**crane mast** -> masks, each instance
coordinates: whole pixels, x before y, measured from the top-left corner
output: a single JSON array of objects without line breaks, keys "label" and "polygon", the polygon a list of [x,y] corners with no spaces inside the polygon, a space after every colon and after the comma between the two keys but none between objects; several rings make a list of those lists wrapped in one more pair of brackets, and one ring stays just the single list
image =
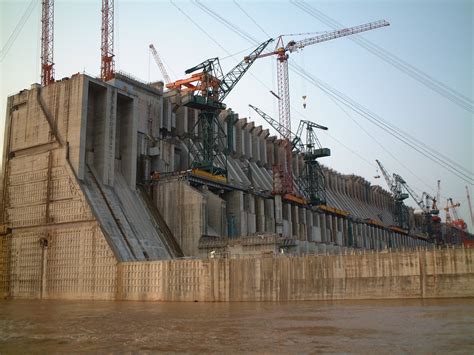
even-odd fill
[{"label": "crane mast", "polygon": [[[291,130],[290,95],[289,84],[288,63],[289,53],[302,49],[307,46],[371,30],[390,25],[386,20],[382,20],[348,28],[342,29],[335,31],[328,32],[324,34],[298,41],[289,41],[285,47],[283,40],[283,35],[278,38],[275,50],[268,53],[248,56],[243,59],[249,61],[269,56],[276,55],[277,61],[277,73],[278,95],[273,94],[278,97],[279,117],[279,123],[283,129],[280,132],[281,138],[288,138],[288,143]],[[292,182],[291,164],[287,164],[286,177],[285,177],[287,188],[292,192],[293,180]],[[286,154],[287,158],[291,158],[291,145],[285,143]]]},{"label": "crane mast", "polygon": [[152,54],[156,63],[158,66],[163,76],[165,83],[168,84],[172,81],[171,80],[166,70],[160,57],[153,44],[150,44],[149,47]]},{"label": "crane mast", "polygon": [[114,60],[114,0],[102,0],[102,14],[101,37],[101,79],[105,81],[110,80],[114,78],[115,65]]},{"label": "crane mast", "polygon": [[[279,118],[280,122],[285,128],[282,138],[291,131],[290,99],[289,90],[288,59],[288,54],[304,48],[307,46],[359,33],[380,28],[385,26],[389,26],[389,22],[382,20],[377,21],[348,28],[328,32],[324,34],[308,38],[298,41],[291,41],[285,46],[283,42],[283,36],[279,37],[274,51],[256,56],[259,58],[275,55],[277,56],[277,75],[279,103]],[[254,59],[248,56],[246,60]]]},{"label": "crane mast", "polygon": [[42,0],[42,18],[41,20],[42,24],[41,47],[41,80],[42,86],[46,86],[54,82],[54,63],[53,59],[54,39],[54,0]]}]

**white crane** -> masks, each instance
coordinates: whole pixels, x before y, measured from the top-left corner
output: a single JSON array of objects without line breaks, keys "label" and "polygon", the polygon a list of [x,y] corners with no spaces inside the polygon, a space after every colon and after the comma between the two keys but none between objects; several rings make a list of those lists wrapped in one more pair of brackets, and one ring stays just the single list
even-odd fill
[{"label": "white crane", "polygon": [[160,57],[153,44],[150,44],[149,47],[154,59],[158,66],[163,76],[165,83],[165,84],[169,84],[171,81],[171,80],[166,70]]}]

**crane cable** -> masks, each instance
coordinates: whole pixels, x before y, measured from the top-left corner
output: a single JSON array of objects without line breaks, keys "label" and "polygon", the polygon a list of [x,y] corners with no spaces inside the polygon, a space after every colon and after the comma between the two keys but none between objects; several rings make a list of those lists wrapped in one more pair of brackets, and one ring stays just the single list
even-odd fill
[{"label": "crane cable", "polygon": [[[424,85],[428,88],[449,100],[469,112],[474,112],[473,105],[473,100],[458,92],[436,79],[383,48],[359,35],[355,35],[348,38],[378,57],[389,64],[393,66]],[[337,29],[344,28],[345,26],[303,1],[294,0],[290,0],[291,3],[299,8],[306,13],[322,22],[332,29]]]},{"label": "crane cable", "polygon": [[[300,76],[327,94],[334,97],[335,99],[344,104],[363,117],[367,119],[399,140],[437,164],[441,166],[469,184],[473,184],[474,179],[453,166],[448,162],[444,161],[433,155],[429,151],[425,151],[414,143],[409,141],[409,138],[400,135],[400,129],[393,125],[382,120],[361,105],[352,100],[348,97],[320,80],[315,78],[301,68],[297,69],[297,65],[293,64],[292,69]],[[240,30],[237,26],[231,23],[205,6],[194,0],[193,2],[204,11],[216,19],[237,34],[248,41],[258,44],[258,41],[250,35],[243,35],[244,31]],[[221,49],[223,45],[218,44]],[[410,135],[406,134],[414,140]]]},{"label": "crane cable", "polygon": [[390,127],[391,125],[385,123],[381,118],[353,100],[349,97],[333,88],[321,80],[316,78],[305,71],[295,63],[291,63],[290,67],[294,72],[327,94],[331,96],[374,124],[394,137],[409,146],[432,161],[446,169],[464,181],[470,184],[474,184],[474,178],[467,173],[464,172],[454,166],[448,161],[440,159],[440,157],[433,154],[425,148],[419,146],[414,142],[409,140],[409,138],[403,135],[401,130],[397,130]]},{"label": "crane cable", "polygon": [[0,62],[3,62],[4,59],[17,38],[34,9],[39,1],[32,0],[29,4],[25,11],[12,32],[7,41],[3,47],[0,52]]}]

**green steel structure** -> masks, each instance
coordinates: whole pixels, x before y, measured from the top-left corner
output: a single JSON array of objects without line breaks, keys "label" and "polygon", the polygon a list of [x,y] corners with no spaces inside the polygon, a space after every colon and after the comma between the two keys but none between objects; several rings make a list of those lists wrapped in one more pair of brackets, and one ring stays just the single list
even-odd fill
[{"label": "green steel structure", "polygon": [[218,58],[209,59],[192,68],[188,69],[184,73],[189,74],[200,70],[199,77],[201,81],[199,85],[199,91],[190,91],[182,97],[181,101],[184,106],[194,108],[199,110],[198,118],[191,132],[198,132],[198,136],[188,137],[187,143],[192,168],[196,168],[214,175],[227,177],[227,133],[218,119],[219,112],[226,108],[223,101],[262,52],[273,39],[269,39],[261,44],[225,75],[224,75]]}]

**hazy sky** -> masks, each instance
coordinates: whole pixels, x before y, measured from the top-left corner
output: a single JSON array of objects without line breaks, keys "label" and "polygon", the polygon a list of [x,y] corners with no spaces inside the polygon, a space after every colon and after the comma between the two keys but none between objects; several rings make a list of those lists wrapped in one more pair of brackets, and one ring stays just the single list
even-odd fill
[{"label": "hazy sky", "polygon": [[[460,164],[470,172],[474,171],[473,152],[473,114],[458,106],[393,67],[346,37],[311,46],[290,55],[290,63],[296,64],[394,125]],[[399,1],[307,1],[315,8],[346,26],[352,26],[381,19],[389,20],[390,26],[364,33],[364,37],[473,100],[473,22],[473,1]],[[156,1],[132,1],[116,0],[115,33],[116,68],[145,81],[159,80],[163,77],[150,55],[148,45],[153,42],[174,80],[185,77],[184,71],[206,59],[219,56],[225,73],[255,45],[233,32],[189,1]],[[379,159],[389,171],[399,173],[417,193],[435,193],[437,179],[442,180],[442,207],[447,196],[461,203],[460,215],[470,225],[464,181],[397,140],[344,106],[344,111],[325,93],[290,71],[292,127],[295,131],[300,119],[310,119],[329,128],[329,132],[318,132],[321,143],[332,150],[332,156],[323,160],[323,164],[346,174],[354,173],[386,188],[385,180],[373,178],[378,174],[374,159]],[[100,68],[100,41],[101,1],[67,1],[55,0],[55,66],[57,79],[79,72],[98,76]],[[262,43],[267,37],[263,30],[274,38],[280,34],[328,31],[329,27],[287,1],[239,1],[240,8],[232,1],[203,1],[205,5]],[[1,63],[0,126],[3,131],[6,97],[40,80],[40,23],[41,1],[38,0],[33,12]],[[227,105],[240,114],[266,126],[260,117],[248,108],[249,102],[278,119],[277,101],[268,91],[277,91],[275,58],[265,58],[257,61],[226,100]],[[1,45],[2,49],[31,1],[0,1]],[[206,31],[207,36],[178,9],[188,15]],[[302,106],[302,95],[307,95],[307,109]],[[291,36],[284,39],[301,39],[306,36]],[[474,196],[474,187],[470,185],[470,192]],[[3,147],[3,133],[0,142]]]}]

